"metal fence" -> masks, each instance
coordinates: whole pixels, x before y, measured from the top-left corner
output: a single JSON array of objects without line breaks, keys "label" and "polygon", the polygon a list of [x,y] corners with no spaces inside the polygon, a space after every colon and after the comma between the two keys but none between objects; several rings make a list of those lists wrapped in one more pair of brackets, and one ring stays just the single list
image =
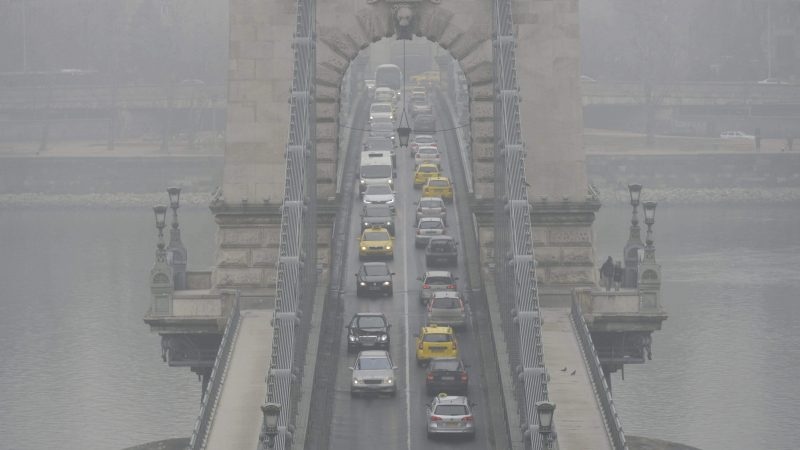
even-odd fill
[{"label": "metal fence", "polygon": [[234,341],[238,332],[240,320],[239,291],[237,290],[233,307],[229,315],[225,330],[222,337],[215,361],[202,402],[200,413],[196,421],[189,445],[189,450],[197,450],[205,448],[211,420],[214,416],[222,386],[224,382],[228,364],[230,360]]},{"label": "metal fence", "polygon": [[519,107],[519,95],[515,64],[516,39],[513,33],[511,0],[494,0],[494,21],[493,52],[495,101],[494,107],[497,150],[495,161],[495,231],[495,267],[497,295],[503,317],[503,327],[509,347],[509,356],[512,368],[518,376],[513,379],[526,445],[533,449],[549,448],[553,444],[552,435],[545,436],[537,432],[539,426],[534,403],[548,399],[547,374],[545,369],[540,327],[541,323],[536,279],[530,204],[527,195],[527,183],[525,179],[525,148],[522,140]]},{"label": "metal fence", "polygon": [[607,383],[587,325],[583,317],[581,307],[578,301],[574,297],[572,301],[571,316],[583,353],[588,365],[593,387],[597,388],[597,394],[607,430],[615,450],[627,450],[627,442]]},{"label": "metal fence", "polygon": [[[313,95],[315,75],[315,0],[297,0],[297,18],[292,47],[294,54],[293,80],[290,101],[290,122],[286,157],[287,161],[277,269],[276,295],[273,321],[274,337],[271,349],[272,355],[267,376],[267,393],[265,401],[280,404],[281,410],[278,422],[278,433],[274,440],[274,448],[281,450],[290,448],[297,400],[299,396],[299,380],[304,361],[302,356],[309,337],[297,331],[310,321],[310,307],[316,285],[316,189],[315,108]],[[264,448],[267,428],[263,422],[259,448]]]}]

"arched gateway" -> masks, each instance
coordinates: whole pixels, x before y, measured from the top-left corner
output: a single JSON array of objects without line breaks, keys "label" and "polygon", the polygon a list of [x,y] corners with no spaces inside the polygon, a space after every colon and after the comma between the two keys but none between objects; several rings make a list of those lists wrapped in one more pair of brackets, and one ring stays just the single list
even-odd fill
[{"label": "arched gateway", "polygon": [[[292,87],[293,54],[291,46],[296,19],[295,0],[230,0],[230,37],[227,138],[222,192],[213,209],[219,226],[217,261],[212,282],[217,288],[238,287],[247,295],[260,299],[274,295],[281,201],[283,197],[289,115],[288,101]],[[563,293],[570,287],[592,284],[594,279],[591,223],[598,204],[588,193],[582,137],[582,125],[579,83],[579,55],[578,0],[520,0],[512,3],[519,48],[516,55],[523,132],[527,147],[526,171],[530,198],[534,206],[534,235],[543,295],[550,286]],[[326,204],[332,205],[335,198],[339,95],[344,72],[361,49],[380,39],[409,33],[429,39],[448,51],[460,63],[469,83],[473,158],[474,206],[480,222],[483,215],[490,221],[494,196],[495,149],[492,21],[492,0],[318,0],[316,7],[316,178],[320,246],[328,245],[330,218],[325,218]],[[489,227],[481,231],[482,246],[490,250],[492,235]]]}]

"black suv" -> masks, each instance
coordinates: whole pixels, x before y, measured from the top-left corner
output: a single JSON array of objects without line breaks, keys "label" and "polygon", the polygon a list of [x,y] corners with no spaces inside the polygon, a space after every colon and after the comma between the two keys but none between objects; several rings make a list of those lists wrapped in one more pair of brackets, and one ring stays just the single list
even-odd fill
[{"label": "black suv", "polygon": [[394,273],[390,271],[388,264],[384,262],[368,262],[362,264],[359,272],[355,274],[357,286],[357,296],[361,296],[370,293],[378,293],[393,296],[393,288],[392,277]]},{"label": "black suv", "polygon": [[457,242],[450,236],[443,235],[439,236],[431,236],[425,249],[426,266],[432,266],[436,265],[449,266],[457,264]]},{"label": "black suv", "polygon": [[395,226],[393,214],[391,209],[389,206],[381,204],[372,204],[363,206],[361,214],[361,229],[362,233],[365,229],[377,227],[387,229],[391,235],[395,236]]},{"label": "black suv", "polygon": [[449,395],[456,394],[466,395],[468,386],[468,375],[466,371],[466,367],[459,358],[432,358],[428,366],[426,376],[426,390],[428,395],[436,395],[443,392]]},{"label": "black suv", "polygon": [[389,330],[391,326],[383,313],[357,313],[353,317],[349,324],[345,327],[348,331],[347,341],[348,351],[353,351],[362,348],[381,348],[389,350],[390,341]]}]

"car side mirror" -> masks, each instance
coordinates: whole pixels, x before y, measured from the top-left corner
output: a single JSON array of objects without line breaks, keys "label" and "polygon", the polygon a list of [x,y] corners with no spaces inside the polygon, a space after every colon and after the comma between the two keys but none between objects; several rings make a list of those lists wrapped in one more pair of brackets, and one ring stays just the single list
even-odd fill
[{"label": "car side mirror", "polygon": [[397,274],[393,272],[391,272],[391,273],[389,274],[393,276]]}]

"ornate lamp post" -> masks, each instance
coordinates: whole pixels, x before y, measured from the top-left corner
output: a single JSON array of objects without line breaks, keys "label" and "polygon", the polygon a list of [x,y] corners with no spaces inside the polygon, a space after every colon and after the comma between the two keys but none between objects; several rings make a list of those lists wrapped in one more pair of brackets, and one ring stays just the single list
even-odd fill
[{"label": "ornate lamp post", "polygon": [[657,204],[656,202],[645,202],[643,205],[644,209],[645,221],[646,227],[647,225],[646,240],[645,255],[647,255],[647,251],[650,250],[654,251],[652,227],[654,223],[655,212]]},{"label": "ornate lamp post", "polygon": [[160,205],[153,208],[156,222],[156,227],[158,230],[158,240],[156,258],[157,262],[165,262],[166,260],[164,237],[163,230],[165,226],[167,206]]},{"label": "ornate lamp post", "polygon": [[[168,315],[172,313],[172,300],[173,284],[172,271],[166,260],[166,254],[164,240],[163,230],[165,226],[167,206],[157,206],[153,208],[158,232],[158,241],[156,253],[156,260],[151,270],[150,277],[151,305],[152,313],[159,315]],[[166,349],[162,349],[164,359],[167,359]]]},{"label": "ornate lamp post", "polygon": [[273,448],[275,444],[275,439],[278,434],[278,422],[280,415],[282,405],[278,403],[268,402],[261,406],[261,410],[264,418],[264,440],[269,448]]},{"label": "ornate lamp post", "polygon": [[554,403],[547,401],[540,401],[535,403],[536,412],[538,423],[538,432],[542,435],[545,444],[545,448],[551,448],[551,441],[553,433],[553,426],[552,428],[554,412],[556,406]]},{"label": "ornate lamp post", "polygon": [[181,240],[177,211],[180,205],[180,197],[181,189],[177,187],[171,187],[167,189],[170,200],[170,206],[173,212],[173,216],[170,234],[170,241],[167,248],[168,252],[167,260],[173,270],[174,285],[176,289],[186,289],[186,269],[188,256],[187,251]]},{"label": "ornate lamp post", "polygon": [[630,198],[630,203],[633,209],[630,229],[629,238],[623,250],[625,268],[622,282],[622,286],[626,288],[637,288],[638,268],[640,261],[640,252],[644,247],[641,237],[641,230],[639,225],[637,208],[640,202],[640,197],[642,188],[642,184],[629,184],[628,187]]},{"label": "ornate lamp post", "polygon": [[[399,145],[404,148],[408,146],[411,130],[411,128],[406,124],[405,126],[401,125],[397,130],[399,141]],[[405,117],[405,111],[403,111],[403,117]]]}]

